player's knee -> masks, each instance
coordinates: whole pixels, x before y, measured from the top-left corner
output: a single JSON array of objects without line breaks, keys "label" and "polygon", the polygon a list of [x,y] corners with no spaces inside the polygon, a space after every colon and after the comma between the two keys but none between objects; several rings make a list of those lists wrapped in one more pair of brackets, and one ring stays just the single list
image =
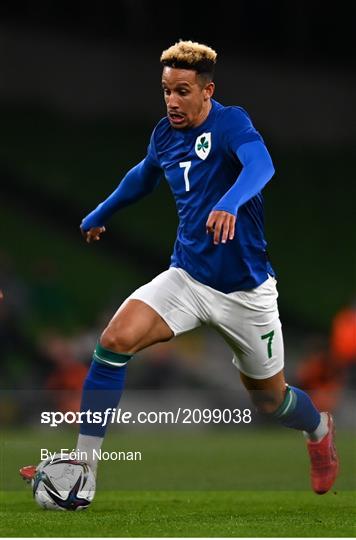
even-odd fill
[{"label": "player's knee", "polygon": [[100,342],[101,346],[111,351],[118,353],[135,353],[135,343],[134,336],[133,332],[128,329],[113,330],[109,325],[103,332],[100,338]]}]

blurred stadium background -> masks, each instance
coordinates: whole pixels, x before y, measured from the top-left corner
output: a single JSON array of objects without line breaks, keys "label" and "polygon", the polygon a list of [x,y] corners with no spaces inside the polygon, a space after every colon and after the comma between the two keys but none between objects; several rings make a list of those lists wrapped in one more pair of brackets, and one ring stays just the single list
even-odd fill
[{"label": "blurred stadium background", "polygon": [[[356,304],[355,269],[355,168],[354,151],[356,139],[355,96],[355,5],[327,12],[323,2],[236,2],[236,15],[232,17],[227,8],[206,9],[204,3],[178,2],[118,1],[113,4],[62,3],[40,0],[25,3],[22,9],[15,3],[0,4],[0,155],[1,199],[0,288],[5,296],[0,306],[1,388],[0,421],[7,429],[32,426],[39,422],[36,412],[43,391],[56,391],[56,406],[66,409],[75,408],[96,339],[112,314],[130,292],[168,267],[177,224],[174,202],[165,183],[148,198],[116,215],[107,226],[107,233],[99,244],[87,246],[79,235],[80,220],[114,189],[126,171],[144,157],[152,128],[165,112],[161,93],[159,56],[162,50],[181,38],[202,41],[218,50],[215,98],[226,104],[239,104],[246,108],[265,139],[276,166],[276,176],[265,189],[266,231],[271,259],[278,276],[280,314],[284,329],[288,381],[310,391],[318,406],[334,411],[341,427],[349,431],[355,420],[356,357],[355,330]],[[137,409],[172,408],[172,404],[231,407],[249,405],[227,347],[218,335],[203,329],[138,354],[129,371],[125,407]]]}]

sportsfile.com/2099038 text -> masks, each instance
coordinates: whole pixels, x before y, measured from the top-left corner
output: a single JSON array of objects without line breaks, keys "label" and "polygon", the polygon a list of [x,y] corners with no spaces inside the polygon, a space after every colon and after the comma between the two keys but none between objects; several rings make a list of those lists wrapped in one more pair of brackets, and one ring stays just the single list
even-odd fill
[{"label": "sportsfile.com/2099038 text", "polygon": [[60,411],[43,411],[41,414],[41,424],[49,424],[50,427],[56,427],[63,423],[70,424],[87,422],[104,426],[115,423],[122,424],[189,424],[221,424],[219,423],[228,424],[232,423],[237,424],[250,424],[252,421],[252,413],[250,409],[240,409],[236,408],[232,409],[186,408],[179,407],[175,410],[165,411],[140,411],[136,413],[129,411],[124,411],[121,409],[108,408],[104,411],[94,411],[90,410],[78,412],[68,411],[64,413]]}]

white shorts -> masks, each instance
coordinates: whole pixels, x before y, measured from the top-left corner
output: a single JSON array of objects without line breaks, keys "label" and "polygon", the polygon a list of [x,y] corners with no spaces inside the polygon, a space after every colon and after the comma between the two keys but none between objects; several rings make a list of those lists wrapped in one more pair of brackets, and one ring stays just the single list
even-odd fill
[{"label": "white shorts", "polygon": [[283,340],[277,302],[278,295],[275,278],[269,276],[267,280],[256,288],[245,291],[239,291],[226,294],[205,285],[195,280],[183,269],[172,267],[132,293],[128,299],[138,299],[150,306],[163,318],[175,335],[179,335],[205,324],[215,328],[223,337],[234,353],[233,363],[243,374],[255,379],[266,379],[281,371],[284,365],[284,353]]}]

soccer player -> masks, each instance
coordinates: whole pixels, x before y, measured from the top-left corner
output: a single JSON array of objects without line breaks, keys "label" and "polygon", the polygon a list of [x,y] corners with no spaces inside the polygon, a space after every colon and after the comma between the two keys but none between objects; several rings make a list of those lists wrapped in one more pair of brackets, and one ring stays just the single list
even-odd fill
[{"label": "soccer player", "polygon": [[[104,412],[109,408],[116,408],[123,390],[126,370],[135,353],[155,343],[166,341],[203,324],[213,326],[225,339],[233,352],[233,361],[256,408],[282,425],[304,432],[311,461],[311,480],[314,491],[322,495],[332,487],[338,472],[338,460],[334,446],[333,419],[328,412],[319,412],[305,392],[286,383],[283,370],[284,362],[283,340],[278,310],[275,273],[268,259],[264,234],[262,190],[274,173],[274,166],[261,134],[255,128],[247,112],[240,106],[224,106],[213,99],[214,87],[213,76],[217,53],[208,46],[190,41],[180,41],[162,52],[162,88],[168,115],[160,120],[153,131],[145,158],[128,172],[114,192],[81,222],[81,231],[88,243],[99,240],[105,231],[105,224],[114,213],[153,191],[163,177],[168,182],[176,202],[179,218],[179,225],[170,267],[151,281],[134,291],[119,308],[98,341],[83,389],[81,409]],[[106,427],[85,421],[80,428],[77,449],[90,455],[101,447]],[[98,463],[88,458],[90,464],[95,471]],[[33,471],[23,470],[29,478]]]}]

